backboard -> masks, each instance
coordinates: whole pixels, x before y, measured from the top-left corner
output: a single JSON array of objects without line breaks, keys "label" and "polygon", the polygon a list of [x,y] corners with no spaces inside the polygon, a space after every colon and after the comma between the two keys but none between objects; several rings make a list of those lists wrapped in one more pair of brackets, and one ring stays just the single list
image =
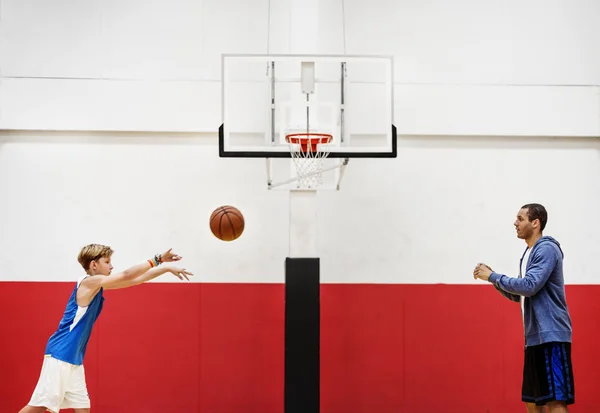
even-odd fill
[{"label": "backboard", "polygon": [[[324,152],[328,163],[322,162],[326,167],[331,164],[331,159],[342,158],[332,169],[341,168],[336,172],[337,182],[334,186],[339,189],[340,175],[349,158],[393,158],[397,157],[396,130],[393,121],[393,58],[389,56],[345,55],[272,55],[224,54],[222,58],[222,123],[219,129],[219,157],[264,158],[268,160],[280,158],[294,158],[289,141],[292,134],[326,134],[331,137],[330,143],[318,145],[318,150]],[[272,167],[270,163],[267,168],[270,175]]]},{"label": "backboard", "polygon": [[285,135],[296,132],[313,132],[330,134],[334,137],[328,147],[329,158],[351,158],[396,157],[395,128],[393,124],[393,58],[389,56],[313,55],[248,55],[224,54],[222,58],[222,124],[219,131],[221,157],[258,157],[262,158],[291,157]]}]

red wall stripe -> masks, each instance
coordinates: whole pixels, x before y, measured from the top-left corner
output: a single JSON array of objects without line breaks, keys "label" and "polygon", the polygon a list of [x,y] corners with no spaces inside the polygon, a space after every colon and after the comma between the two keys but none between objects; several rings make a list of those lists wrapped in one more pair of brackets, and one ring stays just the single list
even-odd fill
[{"label": "red wall stripe", "polygon": [[[335,285],[322,285],[321,366],[321,413],[429,413],[433,411],[506,413],[523,410],[520,397],[523,342],[519,305],[503,298],[489,285]],[[94,413],[122,413],[178,411],[205,413],[283,413],[284,330],[284,286],[280,284],[150,284],[106,293],[105,307],[93,333],[84,364]],[[0,282],[0,324],[2,331],[0,358],[0,411],[15,412],[27,403],[38,378],[46,341],[57,325],[74,283],[30,283]],[[600,285],[568,285],[567,295],[574,326],[573,358],[576,384],[576,404],[569,410],[575,413],[593,410],[595,388],[600,381],[600,360],[595,356],[600,342]]]}]

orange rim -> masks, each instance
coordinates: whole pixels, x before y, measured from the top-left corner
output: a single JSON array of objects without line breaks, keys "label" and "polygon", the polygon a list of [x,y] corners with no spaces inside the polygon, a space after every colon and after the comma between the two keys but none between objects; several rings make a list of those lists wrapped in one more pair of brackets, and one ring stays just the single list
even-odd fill
[{"label": "orange rim", "polygon": [[289,143],[301,145],[300,146],[302,152],[307,152],[310,146],[310,152],[317,152],[318,146],[320,144],[325,144],[331,142],[333,137],[329,134],[319,133],[297,133],[286,135],[286,141]]}]

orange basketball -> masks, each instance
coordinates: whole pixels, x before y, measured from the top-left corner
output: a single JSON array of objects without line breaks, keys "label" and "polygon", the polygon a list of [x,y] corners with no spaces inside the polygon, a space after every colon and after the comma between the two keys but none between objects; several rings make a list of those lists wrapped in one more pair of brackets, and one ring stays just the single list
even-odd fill
[{"label": "orange basketball", "polygon": [[210,229],[215,236],[221,240],[226,241],[232,241],[240,237],[244,230],[245,224],[244,218],[241,212],[235,207],[228,205],[217,207],[210,216]]}]

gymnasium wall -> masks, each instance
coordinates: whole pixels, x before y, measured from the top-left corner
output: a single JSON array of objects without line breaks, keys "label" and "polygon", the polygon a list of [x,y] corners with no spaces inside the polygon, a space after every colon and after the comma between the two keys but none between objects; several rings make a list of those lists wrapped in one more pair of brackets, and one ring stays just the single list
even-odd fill
[{"label": "gymnasium wall", "polygon": [[[189,284],[167,276],[137,288],[107,292],[105,309],[94,332],[85,364],[94,412],[280,413],[283,407],[283,358],[284,260],[288,252],[289,194],[266,191],[264,160],[217,158],[216,133],[220,120],[220,53],[287,53],[301,25],[302,3],[319,8],[319,53],[382,53],[395,55],[395,109],[399,151],[397,160],[351,160],[340,191],[319,193],[318,237],[322,275],[321,396],[323,413],[428,412],[511,412],[519,410],[523,333],[518,305],[501,297],[490,285],[472,280],[472,268],[480,260],[509,275],[516,275],[524,243],[516,238],[512,224],[518,208],[526,202],[542,202],[550,212],[547,234],[558,238],[564,250],[567,296],[573,319],[577,402],[572,412],[591,411],[600,365],[592,355],[599,344],[598,272],[593,259],[600,246],[600,224],[593,218],[600,207],[600,141],[600,66],[599,5],[592,1],[458,2],[450,9],[441,2],[371,2],[368,8],[359,1],[173,1],[166,3],[0,0],[0,256],[0,412],[15,412],[28,401],[38,376],[46,340],[57,325],[74,282],[81,272],[76,259],[80,246],[92,242],[109,243],[116,251],[112,263],[121,270],[171,246],[184,257],[182,264],[197,274]],[[246,232],[234,243],[218,242],[207,229],[210,212],[220,204],[238,205],[246,217]]]},{"label": "gymnasium wall", "polygon": [[[220,124],[221,53],[392,54],[395,58],[395,116],[399,134],[437,135],[600,136],[598,85],[600,81],[600,38],[597,29],[600,23],[600,4],[593,0],[509,0],[502,2],[466,0],[455,0],[451,8],[443,1],[402,1],[372,0],[368,6],[357,0],[174,0],[168,2],[73,0],[2,0],[0,31],[0,127],[12,129],[47,130],[101,130],[214,132]],[[317,50],[306,50],[303,38],[316,38]]]}]

